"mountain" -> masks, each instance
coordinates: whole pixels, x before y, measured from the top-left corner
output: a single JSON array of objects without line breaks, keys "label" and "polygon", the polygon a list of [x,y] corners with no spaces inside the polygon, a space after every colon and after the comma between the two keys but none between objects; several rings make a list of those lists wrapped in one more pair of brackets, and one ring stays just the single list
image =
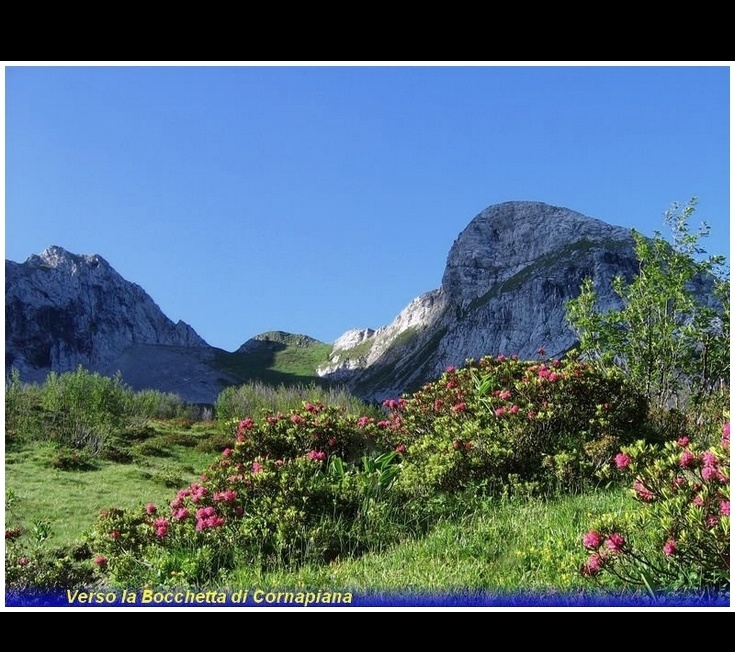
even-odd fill
[{"label": "mountain", "polygon": [[25,381],[41,382],[49,371],[64,372],[81,366],[108,375],[121,371],[124,381],[136,389],[152,388],[175,393],[190,402],[213,403],[222,388],[255,379],[272,384],[322,383],[343,385],[365,400],[380,400],[406,393],[439,376],[446,367],[462,365],[469,358],[502,354],[534,359],[538,348],[544,348],[547,356],[560,356],[575,344],[575,337],[565,320],[564,302],[578,295],[583,277],[593,278],[602,309],[620,305],[610,283],[617,274],[631,279],[638,270],[630,231],[564,208],[539,202],[517,201],[489,206],[472,220],[451,246],[440,287],[415,298],[386,327],[350,330],[330,345],[306,336],[273,331],[256,336],[231,353],[209,346],[187,323],[170,321],[141,287],[124,279],[99,255],[77,255],[53,246],[21,263],[6,261],[6,371],[15,366]]},{"label": "mountain", "polygon": [[124,279],[100,255],[76,255],[56,245],[20,263],[5,260],[6,369],[17,368],[23,379],[32,382],[42,381],[51,370],[60,373],[76,369],[79,364],[89,370],[111,375],[120,370],[126,382],[137,389],[154,388],[179,393],[192,401],[209,402],[214,390],[236,380],[225,374],[218,374],[211,366],[215,351],[189,325],[181,321],[175,323],[165,316],[153,299],[139,286]]},{"label": "mountain", "polygon": [[541,202],[515,201],[490,206],[477,215],[460,234],[451,247],[440,287],[416,298],[404,308],[391,324],[377,329],[350,330],[335,341],[327,363],[316,370],[324,379],[343,383],[363,398],[378,400],[410,391],[439,376],[448,365],[462,366],[467,359],[501,354],[533,359],[541,347],[547,356],[561,356],[577,343],[575,336],[565,320],[564,302],[578,295],[583,277],[593,278],[602,310],[621,305],[610,284],[617,274],[631,280],[638,268],[630,230]]}]

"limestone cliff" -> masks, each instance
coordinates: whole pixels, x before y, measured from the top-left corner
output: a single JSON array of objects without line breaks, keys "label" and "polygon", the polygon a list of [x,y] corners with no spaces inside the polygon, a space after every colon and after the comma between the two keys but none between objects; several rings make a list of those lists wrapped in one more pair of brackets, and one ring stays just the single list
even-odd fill
[{"label": "limestone cliff", "polygon": [[516,202],[492,205],[475,217],[457,238],[450,249],[441,287],[417,297],[387,326],[371,331],[350,331],[335,342],[328,364],[317,370],[322,377],[340,380],[365,398],[379,400],[411,390],[436,377],[449,365],[461,365],[469,358],[502,354],[532,359],[541,346],[549,356],[561,355],[575,344],[575,337],[565,320],[564,302],[578,295],[582,279],[591,276],[599,294],[601,309],[619,305],[610,283],[616,274],[631,279],[637,268],[633,240],[629,230],[562,208],[539,202]]}]

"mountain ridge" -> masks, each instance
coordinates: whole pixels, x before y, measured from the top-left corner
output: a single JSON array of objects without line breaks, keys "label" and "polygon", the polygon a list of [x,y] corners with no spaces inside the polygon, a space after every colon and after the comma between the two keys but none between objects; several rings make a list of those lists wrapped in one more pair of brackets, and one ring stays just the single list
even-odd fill
[{"label": "mountain ridge", "polygon": [[376,328],[350,329],[331,344],[307,336],[272,330],[252,337],[231,354],[211,346],[188,324],[169,320],[141,287],[122,278],[100,254],[73,254],[55,245],[19,264],[6,260],[6,370],[13,366],[38,381],[47,370],[66,371],[81,365],[107,374],[119,363],[138,386],[151,384],[182,389],[182,382],[164,383],[160,373],[146,372],[146,359],[160,358],[169,375],[187,378],[204,390],[187,394],[212,403],[219,389],[285,364],[286,352],[300,351],[298,373],[283,372],[283,378],[305,379],[313,363],[313,381],[343,385],[366,400],[378,400],[406,392],[439,375],[447,365],[462,365],[466,359],[501,353],[532,357],[539,346],[552,355],[563,355],[576,341],[564,318],[564,302],[578,294],[582,278],[593,277],[603,309],[618,304],[610,282],[618,273],[630,279],[637,270],[631,231],[576,212],[541,202],[517,201],[491,205],[474,217],[451,244],[440,287],[421,294],[408,303],[389,324]]}]

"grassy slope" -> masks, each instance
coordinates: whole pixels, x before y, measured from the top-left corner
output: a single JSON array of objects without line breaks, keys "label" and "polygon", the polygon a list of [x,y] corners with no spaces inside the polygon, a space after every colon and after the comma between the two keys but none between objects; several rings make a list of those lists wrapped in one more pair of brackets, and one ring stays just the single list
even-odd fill
[{"label": "grassy slope", "polygon": [[317,367],[325,363],[331,350],[331,345],[306,338],[287,334],[274,333],[260,335],[259,338],[270,337],[264,340],[247,352],[232,352],[218,351],[215,357],[215,365],[219,370],[233,374],[244,381],[260,381],[265,383],[290,385],[325,384],[316,374]]},{"label": "grassy slope", "polygon": [[[254,567],[239,568],[230,576],[229,587],[262,586],[288,588],[321,587],[364,592],[420,592],[467,590],[502,592],[523,591],[560,592],[581,590],[587,584],[576,571],[585,556],[579,538],[596,514],[627,509],[630,501],[623,490],[572,496],[549,501],[516,499],[503,501],[483,500],[450,512],[425,538],[406,540],[400,545],[356,559],[339,560],[331,565],[265,573]],[[48,467],[55,451],[49,446],[37,443],[17,447],[6,455],[6,489],[13,493],[12,507],[6,514],[6,527],[20,526],[32,532],[35,522],[48,521],[52,535],[45,545],[54,547],[77,542],[95,522],[100,509],[110,507],[141,508],[149,502],[165,506],[180,488],[192,481],[216,458],[226,436],[211,424],[197,424],[184,428],[171,422],[155,423],[158,434],[142,443],[130,465],[99,461],[93,471],[62,471]]]}]

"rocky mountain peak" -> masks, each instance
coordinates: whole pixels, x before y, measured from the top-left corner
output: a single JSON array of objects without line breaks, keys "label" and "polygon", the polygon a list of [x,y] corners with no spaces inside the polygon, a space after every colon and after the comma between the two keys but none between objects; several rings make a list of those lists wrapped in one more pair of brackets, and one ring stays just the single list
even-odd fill
[{"label": "rocky mountain peak", "polygon": [[583,278],[593,278],[602,310],[619,304],[610,284],[616,275],[631,279],[637,267],[631,231],[562,207],[534,201],[513,201],[490,206],[470,221],[451,246],[440,288],[421,295],[408,304],[391,323],[359,338],[351,330],[335,342],[329,362],[318,370],[321,376],[341,381],[365,398],[377,400],[407,392],[440,375],[446,366],[464,364],[467,359],[502,354],[533,359],[539,346],[552,356],[562,355],[577,342],[565,318],[565,302],[578,295]]},{"label": "rocky mountain peak", "polygon": [[555,251],[584,240],[598,242],[609,240],[632,243],[629,231],[583,215],[573,210],[535,201],[512,201],[490,206],[477,215],[460,234],[451,247],[442,281],[443,290],[455,298],[474,299],[488,288],[512,277],[522,269]]},{"label": "rocky mountain peak", "polygon": [[91,370],[106,370],[131,345],[153,345],[187,347],[208,347],[207,343],[185,322],[172,322],[141,287],[124,279],[100,255],[82,255],[71,253],[59,246],[50,246],[40,253],[29,257],[24,263],[6,262],[6,368],[16,367],[29,380],[42,379],[50,371],[62,372],[73,370],[80,364]]}]

